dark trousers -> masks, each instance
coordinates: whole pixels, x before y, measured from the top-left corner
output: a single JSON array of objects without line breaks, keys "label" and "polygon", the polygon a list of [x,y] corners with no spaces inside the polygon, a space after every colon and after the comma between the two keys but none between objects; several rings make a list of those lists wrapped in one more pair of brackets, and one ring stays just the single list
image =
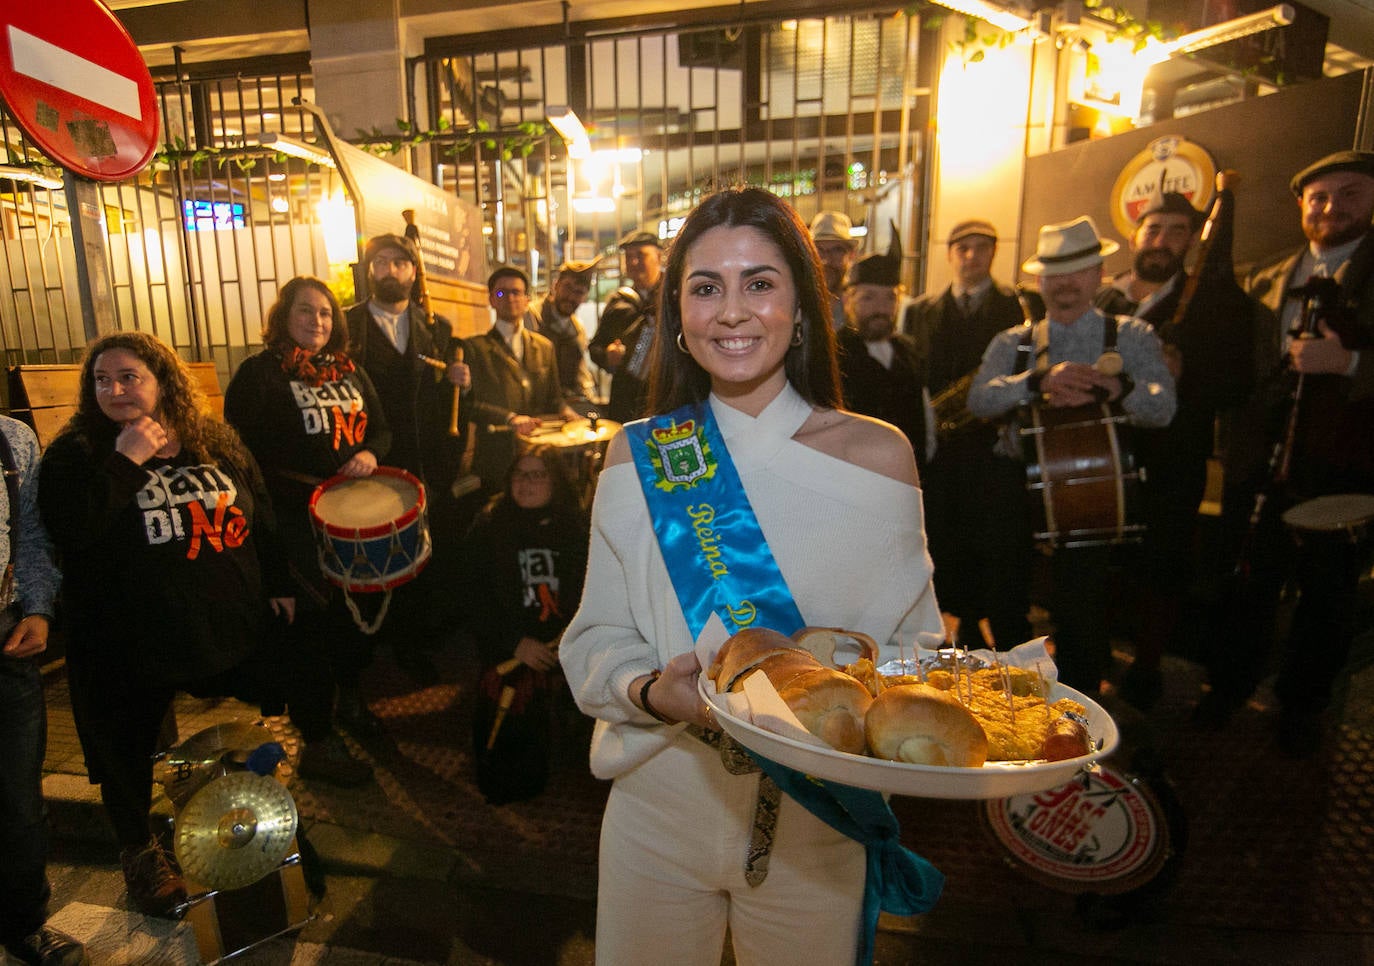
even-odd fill
[{"label": "dark trousers", "polygon": [[41,676],[36,663],[0,656],[0,743],[5,763],[0,768],[0,943],[14,943],[38,929],[45,921],[49,887],[46,877],[47,830],[43,810],[41,780],[46,738],[46,721]]},{"label": "dark trousers", "polygon": [[1094,696],[1111,668],[1108,613],[1109,575],[1113,547],[1104,545],[1056,549],[1051,558],[1052,591],[1050,607],[1054,629],[1055,662],[1060,683]]},{"label": "dark trousers", "polygon": [[1277,630],[1280,603],[1290,579],[1298,599],[1282,647],[1275,690],[1286,711],[1316,713],[1328,706],[1335,680],[1347,662],[1354,634],[1359,580],[1369,558],[1369,544],[1331,535],[1291,533],[1280,519],[1284,504],[1271,502],[1252,535],[1245,524],[1251,502],[1247,499],[1228,500],[1227,528],[1243,566],[1226,579],[1221,610],[1222,622],[1213,639],[1213,647],[1206,660],[1211,685],[1222,699],[1236,706],[1243,702],[1267,673]]},{"label": "dark trousers", "polygon": [[279,654],[269,644],[228,670],[174,685],[154,680],[129,665],[97,660],[89,662],[69,653],[68,662],[76,723],[91,781],[100,785],[102,800],[122,848],[146,843],[150,833],[148,817],[151,806],[153,762],[162,721],[178,690],[199,697],[232,697],[271,709],[285,703],[307,742],[330,732],[327,698],[296,699],[302,689],[312,694],[320,680],[329,680],[305,667],[298,653]]},{"label": "dark trousers", "polygon": [[961,619],[960,643],[977,648],[986,646],[978,633],[978,620],[987,617],[998,648],[1006,649],[1026,641],[1031,631],[1027,616],[1032,555],[1024,463],[992,454],[990,441],[975,450],[958,446],[941,441],[941,450],[924,472],[922,481],[926,527],[934,567],[934,586],[941,609]]}]

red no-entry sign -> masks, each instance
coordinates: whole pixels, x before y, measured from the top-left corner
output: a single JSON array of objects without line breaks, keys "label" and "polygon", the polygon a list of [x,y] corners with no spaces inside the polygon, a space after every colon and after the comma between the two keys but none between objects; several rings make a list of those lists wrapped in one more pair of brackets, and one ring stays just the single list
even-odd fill
[{"label": "red no-entry sign", "polygon": [[0,95],[23,130],[50,158],[81,175],[104,181],[120,180],[142,170],[157,148],[158,123],[155,93],[150,73],[131,36],[100,0],[45,0],[33,3],[7,2],[0,11]]}]

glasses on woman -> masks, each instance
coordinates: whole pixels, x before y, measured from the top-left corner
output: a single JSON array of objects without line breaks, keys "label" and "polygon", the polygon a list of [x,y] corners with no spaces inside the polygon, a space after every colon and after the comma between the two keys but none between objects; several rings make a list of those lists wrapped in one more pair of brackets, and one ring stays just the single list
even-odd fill
[{"label": "glasses on woman", "polygon": [[549,478],[549,474],[548,470],[541,468],[536,469],[524,470],[517,469],[512,472],[512,481],[517,482],[525,481],[532,482],[546,482]]}]

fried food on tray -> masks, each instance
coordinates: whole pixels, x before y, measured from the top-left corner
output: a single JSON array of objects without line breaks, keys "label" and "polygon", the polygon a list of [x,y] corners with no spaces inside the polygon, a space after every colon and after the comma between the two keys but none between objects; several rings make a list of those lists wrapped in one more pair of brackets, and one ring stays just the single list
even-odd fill
[{"label": "fried food on tray", "polygon": [[[931,671],[926,678],[929,685],[957,696],[969,709],[986,731],[989,743],[988,760],[1001,761],[1044,758],[1044,745],[1055,723],[1067,713],[1085,716],[1085,708],[1079,703],[1066,698],[1048,704],[1040,694],[1045,685],[1040,674],[1029,669],[1001,666],[957,674],[941,670]],[[1079,754],[1088,753],[1086,729]],[[1056,750],[1063,757],[1077,757],[1063,754],[1065,744],[1061,739]]]}]

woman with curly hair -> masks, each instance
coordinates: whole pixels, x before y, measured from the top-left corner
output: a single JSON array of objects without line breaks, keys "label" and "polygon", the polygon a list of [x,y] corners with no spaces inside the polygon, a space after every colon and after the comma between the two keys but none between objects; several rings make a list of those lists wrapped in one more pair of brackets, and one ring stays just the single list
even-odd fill
[{"label": "woman with curly hair", "polygon": [[[81,366],[78,410],[42,457],[39,481],[39,511],[61,559],[68,626],[67,662],[75,719],[91,781],[98,785],[120,845],[126,886],[138,909],[150,915],[177,916],[187,896],[184,881],[149,828],[153,757],[162,719],[178,690],[198,696],[233,696],[257,703],[282,699],[280,681],[293,682],[299,675],[283,671],[281,657],[263,645],[262,627],[271,613],[289,621],[295,604],[275,538],[271,509],[257,465],[232,428],[210,413],[191,373],[170,347],[147,333],[121,332],[100,337],[88,347]],[[328,703],[304,692],[290,696],[293,715],[303,732],[328,726]]]}]

